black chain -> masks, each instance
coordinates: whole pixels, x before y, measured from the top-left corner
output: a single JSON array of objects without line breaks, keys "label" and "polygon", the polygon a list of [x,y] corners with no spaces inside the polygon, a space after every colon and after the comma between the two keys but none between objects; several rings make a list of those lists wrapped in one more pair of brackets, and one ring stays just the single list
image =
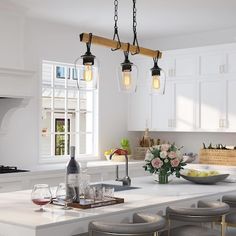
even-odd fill
[{"label": "black chain", "polygon": [[136,52],[131,55],[133,55],[138,54],[140,51],[139,45],[137,37],[137,22],[136,18],[137,12],[136,4],[136,0],[133,0],[133,32],[134,36],[133,41],[133,46],[137,46],[137,48]]},{"label": "black chain", "polygon": [[115,51],[121,48],[121,44],[118,31],[118,24],[117,26],[118,18],[118,0],[114,0],[114,23],[115,21],[114,28],[114,32],[113,39],[114,41],[117,37],[118,42],[117,43],[117,47],[114,49],[110,49],[113,51]]}]

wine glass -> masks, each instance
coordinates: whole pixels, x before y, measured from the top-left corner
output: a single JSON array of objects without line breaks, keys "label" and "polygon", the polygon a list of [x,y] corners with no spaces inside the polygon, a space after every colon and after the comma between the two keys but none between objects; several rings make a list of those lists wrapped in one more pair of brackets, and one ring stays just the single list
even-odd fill
[{"label": "wine glass", "polygon": [[44,211],[43,206],[51,202],[52,197],[50,189],[48,185],[46,184],[38,184],[34,185],[31,195],[31,199],[33,203],[40,206],[40,209],[35,211],[43,212]]},{"label": "wine glass", "polygon": [[76,195],[75,188],[71,187],[69,187],[68,192],[67,194],[67,192],[65,183],[60,183],[58,187],[57,186],[56,194],[56,198],[58,202],[64,204],[64,205],[63,209],[66,210],[73,209],[70,207],[68,207],[68,204],[73,202],[74,199],[75,201]]}]

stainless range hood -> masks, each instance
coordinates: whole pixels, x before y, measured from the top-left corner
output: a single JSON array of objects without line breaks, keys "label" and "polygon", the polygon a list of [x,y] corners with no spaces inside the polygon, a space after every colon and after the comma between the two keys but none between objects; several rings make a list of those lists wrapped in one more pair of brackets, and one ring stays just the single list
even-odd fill
[{"label": "stainless range hood", "polygon": [[32,97],[34,92],[33,85],[33,79],[35,72],[26,70],[18,69],[4,68],[0,68],[0,98],[28,98]]}]

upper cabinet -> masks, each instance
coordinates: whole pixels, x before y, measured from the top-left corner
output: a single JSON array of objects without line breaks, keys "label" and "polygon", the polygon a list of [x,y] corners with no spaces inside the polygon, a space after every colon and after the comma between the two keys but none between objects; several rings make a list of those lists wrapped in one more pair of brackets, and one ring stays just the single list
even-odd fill
[{"label": "upper cabinet", "polygon": [[[147,83],[143,79],[151,66],[151,60],[147,57],[146,63],[138,62],[137,64],[141,71],[141,86],[136,94],[131,96],[129,110],[129,130],[143,130],[148,127],[151,131],[172,131],[187,132],[191,131],[206,132],[236,132],[236,108],[235,104],[236,98],[236,44],[230,44],[226,45],[221,45],[190,49],[177,50],[173,51],[163,52],[163,57],[159,62],[160,67],[166,72],[167,79],[165,95],[150,95],[147,87]],[[150,64],[147,66],[147,60]]]},{"label": "upper cabinet", "polygon": [[199,65],[198,67],[199,61],[198,56],[193,54],[189,55],[177,55],[167,54],[167,56],[160,60],[160,67],[165,71],[166,75],[169,79],[180,78],[197,75],[199,72]]},{"label": "upper cabinet", "polygon": [[226,58],[226,54],[222,52],[212,52],[210,53],[203,53],[200,57],[200,73],[203,77],[204,76],[218,75],[226,72],[226,62],[227,64]]}]

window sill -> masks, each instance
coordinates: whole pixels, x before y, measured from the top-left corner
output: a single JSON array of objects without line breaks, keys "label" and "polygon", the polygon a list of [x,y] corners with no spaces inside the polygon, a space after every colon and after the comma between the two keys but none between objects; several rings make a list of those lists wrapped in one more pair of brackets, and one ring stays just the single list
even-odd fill
[{"label": "window sill", "polygon": [[[54,156],[50,157],[41,157],[38,162],[38,164],[42,165],[45,164],[63,164],[67,163],[70,159],[70,157],[69,156],[57,157]],[[94,161],[99,161],[101,160],[99,156],[85,155],[81,155],[80,157],[76,157],[76,159],[78,162],[82,162],[83,164],[83,162]]]}]

